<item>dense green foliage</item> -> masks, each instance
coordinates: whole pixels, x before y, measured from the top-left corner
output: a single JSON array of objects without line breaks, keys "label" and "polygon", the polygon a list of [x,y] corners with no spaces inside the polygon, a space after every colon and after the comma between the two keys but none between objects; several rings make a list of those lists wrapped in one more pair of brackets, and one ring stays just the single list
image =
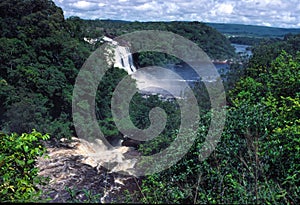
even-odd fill
[{"label": "dense green foliage", "polygon": [[[83,40],[84,37],[101,37],[105,35],[113,37],[130,32],[143,29],[157,29],[170,31],[191,39],[215,58],[222,59],[232,57],[234,52],[228,40],[215,30],[198,22],[155,22],[151,23],[108,21],[93,20],[95,21],[83,20],[77,17],[71,17],[65,21],[62,10],[51,1],[47,0],[10,1],[6,0],[0,2],[0,22],[1,26],[0,39],[0,60],[1,64],[0,77],[0,121],[1,129],[7,133],[12,132],[22,133],[28,132],[34,128],[42,132],[49,133],[56,138],[69,137],[76,134],[72,124],[71,105],[73,86],[79,70],[87,58],[98,45],[90,45]],[[99,90],[97,98],[97,116],[104,133],[111,135],[118,134],[111,126],[109,109],[110,105],[107,95],[111,92],[119,79],[123,76],[122,71],[112,71],[107,80],[99,86]],[[161,65],[167,63],[168,56],[157,53],[142,53],[135,56],[136,61],[140,66],[151,65]],[[106,123],[110,126],[105,127]]]},{"label": "dense green foliage", "polygon": [[[233,203],[299,204],[300,200],[299,162],[300,152],[300,74],[300,35],[287,35],[282,39],[263,41],[258,45],[257,39],[242,38],[234,40],[241,42],[249,41],[254,46],[253,55],[245,68],[239,65],[231,65],[229,71],[224,73],[224,82],[228,98],[226,122],[222,136],[216,148],[208,158],[200,160],[199,155],[206,137],[212,116],[220,116],[216,110],[209,110],[210,105],[204,83],[199,83],[193,88],[200,107],[200,125],[197,130],[197,138],[189,151],[177,164],[162,172],[144,177],[139,191],[130,196],[134,202],[155,203]],[[43,182],[37,176],[37,170],[34,166],[36,157],[42,155],[45,151],[39,140],[45,140],[49,137],[40,133],[51,133],[52,140],[75,135],[72,119],[72,106],[73,89],[76,77],[85,60],[100,44],[91,45],[83,41],[83,37],[97,38],[105,36],[114,37],[137,30],[153,29],[173,32],[189,39],[198,44],[213,59],[227,59],[235,56],[229,40],[214,29],[202,23],[196,22],[130,22],[103,20],[83,20],[75,16],[65,20],[61,9],[55,6],[53,2],[48,0],[2,0],[0,4],[0,124],[2,132],[15,134],[0,134],[0,166],[1,178],[0,193],[1,201],[20,201],[24,202],[37,200],[40,194],[36,184]],[[176,138],[181,118],[177,101],[163,101],[157,96],[144,97],[136,93],[130,103],[130,117],[136,127],[143,129],[150,127],[149,111],[155,107],[162,107],[168,116],[165,129],[157,138],[140,144],[137,151],[145,155],[150,155],[165,149]],[[127,73],[117,68],[112,68],[103,77],[98,87],[95,103],[96,116],[101,129],[105,136],[111,139],[123,137],[115,125],[111,111],[111,99],[116,86]],[[134,55],[135,61],[139,66],[156,65],[178,62],[175,58],[158,53],[145,52]],[[278,37],[278,33],[265,27],[261,35],[271,37]],[[247,27],[246,37],[251,31],[255,35],[263,30],[252,27]],[[92,191],[84,190],[90,201],[98,201],[99,196],[91,196]],[[94,108],[83,103],[81,111],[89,111]],[[75,196],[72,190],[67,188],[71,197]],[[281,33],[292,30],[276,29]],[[79,98],[90,93],[82,92]],[[34,128],[42,132],[30,131]],[[91,138],[98,137],[91,134]]]},{"label": "dense green foliage", "polygon": [[41,193],[42,195],[42,190],[39,190],[38,186],[46,182],[46,179],[38,176],[38,170],[35,166],[36,161],[37,157],[41,157],[45,152],[46,150],[40,140],[45,140],[49,139],[49,135],[44,135],[34,130],[30,134],[24,133],[20,135],[15,133],[8,135],[0,133],[0,177],[1,175],[0,184],[0,198],[1,202],[34,202],[40,199]]},{"label": "dense green foliage", "polygon": [[42,132],[47,133],[57,137],[69,137],[73,135],[71,121],[71,102],[73,87],[78,70],[90,53],[89,47],[80,40],[72,37],[69,30],[74,26],[65,22],[61,8],[56,7],[52,1],[44,0],[13,1],[7,0],[0,2],[0,21],[1,25],[0,40],[0,60],[1,64],[0,77],[0,105],[1,109],[0,116],[0,122],[2,130],[6,132],[15,132],[19,133],[28,132],[34,128]]},{"label": "dense green foliage", "polygon": [[[300,91],[300,53],[295,54],[295,50],[281,51],[278,57],[265,56],[265,61],[270,61],[269,65],[265,67],[265,73],[258,70],[261,66],[260,61],[261,56],[255,53],[252,60],[251,68],[246,69],[246,75],[240,76],[241,80],[236,84],[229,97],[230,106],[228,108],[226,123],[222,137],[215,151],[204,161],[199,161],[199,153],[207,132],[210,116],[210,112],[201,117],[202,126],[198,128],[198,137],[189,153],[176,164],[169,169],[157,174],[151,175],[144,179],[141,191],[136,193],[140,202],[149,203],[232,203],[247,204],[251,203],[276,204],[297,204],[300,200],[299,178],[300,170],[299,158],[300,154],[300,123],[299,119],[300,103],[299,99]],[[269,49],[275,48],[273,55],[285,45],[289,45],[290,39],[297,42],[300,36],[294,36],[286,39],[282,44],[269,45]],[[156,148],[157,144],[152,143],[147,146],[140,146],[140,152],[146,152]]]},{"label": "dense green foliage", "polygon": [[250,59],[248,67],[247,75],[253,77],[257,77],[261,73],[267,73],[271,64],[271,62],[279,56],[283,50],[287,51],[290,54],[294,56],[298,51],[299,53],[300,41],[300,34],[296,34],[298,35],[287,35],[285,36],[283,41],[279,41],[272,43],[267,42],[263,42],[257,46],[253,48],[253,57]]},{"label": "dense green foliage", "polygon": [[238,44],[246,45],[255,46],[262,43],[267,44],[272,43],[277,41],[281,41],[283,39],[277,38],[266,38],[256,37],[238,36],[232,36],[227,39],[229,39],[231,43]]},{"label": "dense green foliage", "polygon": [[[120,35],[140,30],[155,30],[168,31],[182,36],[196,43],[199,47],[205,51],[210,58],[219,60],[230,59],[235,57],[234,48],[230,44],[229,40],[222,35],[214,29],[202,23],[198,22],[128,22],[124,21],[102,20],[81,20],[75,17],[70,17],[67,21],[80,23],[84,29],[82,32],[87,36],[91,38],[98,38],[103,36],[114,37],[120,36]],[[165,56],[165,54],[158,53],[158,54],[147,52],[147,54],[143,53],[137,54],[134,56],[139,64],[139,66],[144,66],[153,65],[153,61],[156,65],[162,65],[167,62],[170,57]],[[77,34],[82,36],[84,34]],[[174,62],[174,59],[170,59]]]}]

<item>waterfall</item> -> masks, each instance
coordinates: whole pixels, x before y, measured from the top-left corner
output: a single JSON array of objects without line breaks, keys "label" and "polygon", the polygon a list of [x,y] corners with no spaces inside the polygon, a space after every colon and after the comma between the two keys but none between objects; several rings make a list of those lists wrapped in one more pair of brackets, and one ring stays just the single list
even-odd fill
[{"label": "waterfall", "polygon": [[136,70],[135,65],[134,67],[132,55],[129,48],[124,46],[116,45],[115,50],[115,60],[114,67],[118,67],[123,69],[129,74],[131,74],[135,72]]},{"label": "waterfall", "polygon": [[111,39],[107,37],[104,37],[103,40],[107,42],[111,43],[114,54],[114,62],[112,62],[114,66],[125,70],[128,74],[131,74],[135,72],[136,71],[136,67],[134,66],[133,59],[132,55],[130,51],[130,48],[126,46],[122,46],[117,43],[119,42],[114,41]]}]

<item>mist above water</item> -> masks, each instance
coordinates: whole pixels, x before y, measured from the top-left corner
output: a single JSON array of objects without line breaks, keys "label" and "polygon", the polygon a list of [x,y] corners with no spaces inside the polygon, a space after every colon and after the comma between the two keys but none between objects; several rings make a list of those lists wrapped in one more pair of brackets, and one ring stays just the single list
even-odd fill
[{"label": "mist above water", "polygon": [[[201,81],[212,82],[216,79],[215,76],[199,76],[194,69],[186,65],[169,65],[165,67],[167,68],[155,67],[156,66],[138,69],[135,73],[131,74],[132,78],[136,80],[137,86],[141,93],[148,94],[155,94],[162,95],[166,97],[173,95],[173,97],[178,98],[183,98],[185,92],[188,87],[192,88],[196,83]],[[220,74],[224,70],[228,69],[228,64],[219,64],[215,65]]]}]

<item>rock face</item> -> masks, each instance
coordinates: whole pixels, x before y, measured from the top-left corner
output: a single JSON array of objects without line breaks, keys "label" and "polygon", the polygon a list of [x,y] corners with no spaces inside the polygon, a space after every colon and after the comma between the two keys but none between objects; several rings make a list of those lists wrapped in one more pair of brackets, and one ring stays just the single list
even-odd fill
[{"label": "rock face", "polygon": [[121,144],[122,146],[131,147],[137,148],[138,146],[141,142],[141,141],[136,140],[128,138],[129,139],[125,138],[125,140],[123,140]]},{"label": "rock face", "polygon": [[[49,177],[50,180],[48,184],[41,186],[44,194],[43,197],[50,198],[50,202],[72,202],[76,201],[83,202],[87,200],[91,201],[85,193],[84,195],[84,190],[89,191],[94,197],[93,202],[109,203],[116,202],[124,202],[124,189],[132,193],[138,190],[139,179],[134,176],[130,169],[133,169],[135,160],[132,153],[134,153],[136,157],[138,154],[133,148],[120,146],[106,152],[100,152],[104,155],[102,157],[93,157],[96,153],[95,146],[84,140],[73,138],[73,142],[64,147],[55,148],[48,145],[48,158],[40,157],[37,162],[37,167],[39,168],[41,176]],[[109,170],[107,169],[107,162],[113,168]],[[74,192],[72,196],[68,190],[68,188]],[[123,163],[119,163],[121,159]],[[104,162],[106,166],[102,166]]]}]

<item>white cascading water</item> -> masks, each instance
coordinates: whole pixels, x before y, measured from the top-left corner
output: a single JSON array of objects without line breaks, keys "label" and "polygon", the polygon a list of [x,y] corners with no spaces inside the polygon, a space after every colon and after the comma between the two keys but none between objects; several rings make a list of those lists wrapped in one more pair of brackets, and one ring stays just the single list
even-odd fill
[{"label": "white cascading water", "polygon": [[[82,139],[76,138],[72,138],[73,142],[68,144],[66,149],[65,145],[58,148],[47,147],[49,158],[40,157],[37,161],[37,166],[40,170],[39,175],[51,178],[50,179],[50,183],[44,185],[45,197],[50,197],[52,202],[66,202],[69,198],[66,192],[65,187],[75,186],[79,189],[85,189],[89,187],[92,191],[100,191],[95,189],[100,188],[104,188],[103,195],[101,198],[101,203],[111,202],[118,191],[125,188],[135,176],[135,171],[134,167],[137,161],[137,158],[127,157],[136,152],[137,157],[139,153],[132,147],[121,146],[121,141],[117,141],[112,149],[108,149],[101,140],[97,139],[92,142]],[[116,42],[108,38],[103,38],[103,40],[109,42],[112,48],[107,51],[109,55],[114,53],[116,57],[107,59],[111,65],[126,70],[128,74],[134,73],[137,70],[133,64],[132,56],[129,47],[121,46]],[[94,44],[102,39],[92,39],[84,38],[85,41],[91,44]],[[65,139],[61,139],[59,143],[64,143]]]},{"label": "white cascading water", "polygon": [[126,46],[122,46],[117,43],[119,42],[114,41],[114,40],[107,37],[104,37],[103,40],[110,43],[112,47],[111,46],[111,50],[106,51],[111,54],[112,53],[114,53],[114,58],[113,60],[109,59],[107,59],[114,67],[124,69],[129,75],[135,72],[136,71],[136,67],[134,66],[133,59],[132,55],[130,51],[130,48]]},{"label": "white cascading water", "polygon": [[[50,182],[39,187],[46,191],[43,193],[46,198],[51,198],[51,202],[66,202],[69,198],[64,187],[72,187],[74,186],[79,189],[92,189],[89,191],[99,191],[103,189],[103,195],[101,198],[101,203],[110,203],[118,192],[118,190],[124,189],[128,183],[130,184],[134,176],[134,166],[136,162],[136,159],[129,159],[125,156],[127,152],[131,152],[134,148],[121,146],[114,147],[114,149],[108,150],[104,145],[101,140],[96,140],[92,143],[82,139],[72,137],[73,142],[68,143],[68,148],[64,147],[47,147],[47,154],[48,158],[44,157],[39,157],[37,161],[37,166],[39,169],[39,176],[49,177]],[[63,143],[65,139],[61,139],[60,142]],[[78,196],[79,198],[83,196]]]},{"label": "white cascading water", "polygon": [[[163,96],[166,98],[171,98],[175,97],[178,98],[182,98],[184,94],[186,87],[186,82],[178,76],[176,76],[166,70],[158,70],[152,67],[141,69],[137,72],[137,70],[133,62],[133,58],[129,47],[121,45],[117,42],[107,37],[104,37],[103,40],[107,42],[112,46],[107,50],[108,56],[114,55],[114,58],[107,58],[107,61],[116,68],[120,68],[125,70],[132,78],[136,80],[138,90],[145,94],[158,94]],[[171,93],[166,93],[165,89]]]},{"label": "white cascading water", "polygon": [[122,68],[123,69],[129,74],[135,73],[136,69],[133,63],[132,54],[131,55],[130,50],[128,47],[117,45],[115,49],[115,62],[114,67]]},{"label": "white cascading water", "polygon": [[119,45],[119,43],[108,37],[104,36],[103,38],[98,38],[92,39],[85,37],[84,36],[84,41],[92,45],[95,45],[98,41],[107,42],[111,45],[110,50],[107,50],[107,51],[109,55],[113,53],[114,53],[114,59],[109,59],[108,57],[107,61],[111,63],[114,67],[120,68],[125,70],[129,75],[133,73],[137,70],[133,62],[133,58],[129,47]]}]

